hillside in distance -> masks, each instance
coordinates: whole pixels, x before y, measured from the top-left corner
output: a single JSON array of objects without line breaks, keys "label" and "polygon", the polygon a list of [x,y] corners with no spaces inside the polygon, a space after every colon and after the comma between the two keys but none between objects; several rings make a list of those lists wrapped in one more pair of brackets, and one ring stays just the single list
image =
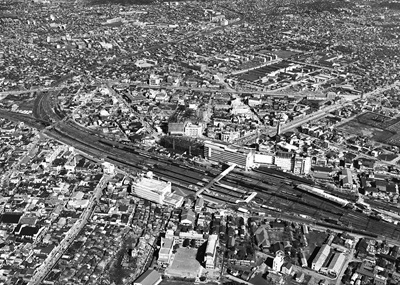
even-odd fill
[{"label": "hillside in distance", "polygon": [[108,5],[112,4],[129,5],[147,5],[152,4],[159,1],[155,0],[88,0],[89,5]]}]

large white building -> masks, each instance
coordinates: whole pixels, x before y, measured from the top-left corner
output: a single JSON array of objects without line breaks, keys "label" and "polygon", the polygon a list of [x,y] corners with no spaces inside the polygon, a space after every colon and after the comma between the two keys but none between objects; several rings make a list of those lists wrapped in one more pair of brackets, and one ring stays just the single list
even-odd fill
[{"label": "large white building", "polygon": [[254,150],[247,148],[239,148],[234,146],[228,145],[221,143],[217,143],[209,141],[205,141],[205,147],[204,152],[205,158],[209,159],[209,160],[221,163],[233,163],[240,167],[247,169],[251,168],[254,164]]},{"label": "large white building", "polygon": [[284,264],[284,259],[285,255],[283,251],[279,250],[279,252],[278,250],[274,259],[273,258],[273,263],[272,270],[276,272],[280,272],[283,264]]},{"label": "large white building", "polygon": [[186,136],[195,137],[200,137],[202,134],[203,129],[201,124],[193,124],[189,122],[185,125],[184,129],[184,133]]},{"label": "large white building", "polygon": [[164,199],[167,194],[171,193],[171,183],[158,180],[151,178],[144,177],[140,177],[132,183],[133,193],[134,194],[141,198],[161,204],[164,204]]},{"label": "large white building", "polygon": [[296,156],[294,161],[293,172],[295,174],[309,174],[311,170],[311,158],[309,157],[304,157]]},{"label": "large white building", "polygon": [[205,257],[205,262],[206,268],[215,268],[216,250],[218,242],[218,235],[211,235],[208,237],[206,250]]},{"label": "large white building", "polygon": [[336,276],[339,274],[342,267],[345,261],[346,256],[342,253],[335,253],[335,254],[329,264],[327,269],[329,274],[335,275]]},{"label": "large white building", "polygon": [[320,271],[330,252],[331,248],[329,245],[326,244],[322,245],[322,246],[313,260],[311,265],[312,269],[316,271]]},{"label": "large white building", "polygon": [[274,164],[283,170],[290,171],[292,171],[294,162],[294,158],[293,160],[294,155],[293,153],[283,152],[277,152],[277,154],[275,156]]},{"label": "large white building", "polygon": [[171,260],[174,242],[174,239],[172,238],[162,238],[161,241],[161,246],[158,257],[158,262],[163,265],[169,265],[169,264]]}]

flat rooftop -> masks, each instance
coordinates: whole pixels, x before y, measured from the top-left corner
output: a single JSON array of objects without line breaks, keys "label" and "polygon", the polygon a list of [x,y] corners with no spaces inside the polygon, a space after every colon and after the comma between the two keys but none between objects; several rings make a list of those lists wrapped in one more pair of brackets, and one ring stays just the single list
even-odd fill
[{"label": "flat rooftop", "polygon": [[140,187],[146,188],[152,191],[157,193],[161,193],[165,192],[165,189],[168,185],[168,183],[160,180],[145,178],[147,177],[142,177],[133,183]]}]

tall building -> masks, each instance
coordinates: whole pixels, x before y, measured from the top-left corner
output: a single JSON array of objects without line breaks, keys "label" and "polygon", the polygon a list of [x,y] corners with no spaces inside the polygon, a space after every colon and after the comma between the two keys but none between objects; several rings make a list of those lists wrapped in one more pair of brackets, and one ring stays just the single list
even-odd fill
[{"label": "tall building", "polygon": [[165,196],[169,193],[171,193],[171,183],[145,177],[140,177],[132,183],[133,193],[139,197],[161,204],[163,204]]},{"label": "tall building", "polygon": [[215,162],[224,163],[233,163],[240,167],[247,169],[251,168],[254,164],[254,155],[255,151],[254,149],[244,148],[235,147],[230,145],[208,141],[205,141],[204,152],[204,156],[208,159]]},{"label": "tall building", "polygon": [[285,152],[277,152],[275,156],[275,162],[274,164],[283,170],[290,171],[292,171],[294,162],[293,156],[295,155],[293,153]]},{"label": "tall building", "polygon": [[300,157],[296,156],[294,162],[293,173],[296,174],[306,174],[310,173],[311,169],[311,158],[309,157]]},{"label": "tall building", "polygon": [[215,266],[216,256],[216,250],[218,242],[218,235],[211,235],[208,237],[206,251],[205,256],[205,260],[206,268],[212,268],[212,270]]}]

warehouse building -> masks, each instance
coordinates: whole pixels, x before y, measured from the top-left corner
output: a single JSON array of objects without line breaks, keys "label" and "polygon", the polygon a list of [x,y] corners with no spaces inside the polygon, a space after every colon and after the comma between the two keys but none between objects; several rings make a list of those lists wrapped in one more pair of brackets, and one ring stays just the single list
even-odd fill
[{"label": "warehouse building", "polygon": [[311,267],[312,269],[316,271],[320,271],[328,256],[330,252],[331,247],[329,245],[325,244],[320,248],[320,249],[312,262]]}]

